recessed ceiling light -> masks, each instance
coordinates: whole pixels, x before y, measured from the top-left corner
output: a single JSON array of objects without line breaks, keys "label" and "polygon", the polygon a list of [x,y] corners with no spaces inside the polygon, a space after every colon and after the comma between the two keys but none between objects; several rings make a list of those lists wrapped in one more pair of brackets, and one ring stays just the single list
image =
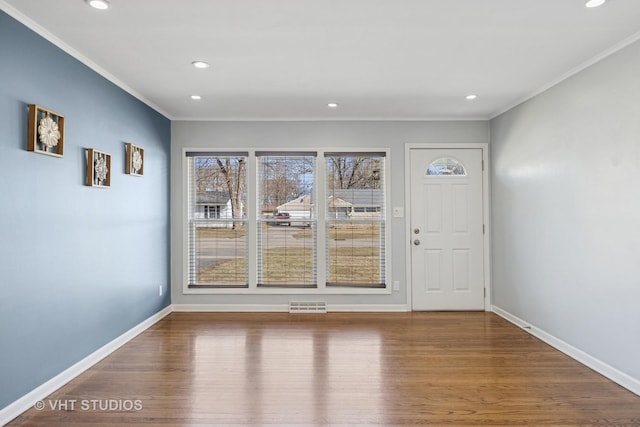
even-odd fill
[{"label": "recessed ceiling light", "polygon": [[605,0],[588,0],[585,4],[586,7],[589,8],[593,8],[598,7],[602,5],[607,1]]},{"label": "recessed ceiling light", "polygon": [[209,67],[210,65],[209,63],[202,61],[193,61],[192,64],[195,68],[204,69]]},{"label": "recessed ceiling light", "polygon": [[192,95],[189,97],[193,100],[200,100],[203,98],[199,95]]},{"label": "recessed ceiling light", "polygon": [[469,100],[475,100],[477,97],[478,96],[474,94],[470,94],[464,97],[466,98],[464,99]]},{"label": "recessed ceiling light", "polygon": [[96,9],[101,10],[105,10],[110,8],[110,3],[106,0],[85,0],[86,3],[90,6]]},{"label": "recessed ceiling light", "polygon": [[330,108],[337,108],[338,106],[338,104],[336,103],[329,103],[326,105]]}]

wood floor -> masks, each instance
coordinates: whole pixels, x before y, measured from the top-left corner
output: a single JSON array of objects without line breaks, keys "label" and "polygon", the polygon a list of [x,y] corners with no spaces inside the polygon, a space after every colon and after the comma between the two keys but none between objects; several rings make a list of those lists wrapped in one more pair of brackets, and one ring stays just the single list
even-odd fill
[{"label": "wood floor", "polygon": [[141,425],[164,426],[282,425],[413,425],[640,426],[640,397],[610,381],[493,314],[492,313],[331,313],[323,315],[302,315],[251,313],[173,313],[43,401],[44,410],[31,409],[16,419],[9,426],[72,426]]}]

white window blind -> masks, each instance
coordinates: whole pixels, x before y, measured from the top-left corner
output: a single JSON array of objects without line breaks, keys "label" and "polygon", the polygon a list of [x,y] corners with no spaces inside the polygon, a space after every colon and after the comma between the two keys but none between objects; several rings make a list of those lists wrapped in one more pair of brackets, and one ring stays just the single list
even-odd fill
[{"label": "white window blind", "polygon": [[257,285],[261,287],[317,287],[317,215],[315,195],[315,152],[291,152],[264,151],[256,152],[257,166]]},{"label": "white window blind", "polygon": [[185,292],[207,293],[200,288],[217,289],[222,293],[235,292],[227,288],[241,288],[243,292],[283,293],[282,289],[310,288],[322,292],[347,293],[357,289],[356,293],[378,293],[387,288],[386,253],[387,217],[385,172],[386,152],[332,151],[194,151],[186,151],[187,176],[185,229],[187,240],[185,252]]},{"label": "white window blind", "polygon": [[326,244],[326,286],[385,288],[386,274],[385,223],[386,219],[385,192],[385,152],[332,153],[326,152],[325,156],[326,170]]},{"label": "white window blind", "polygon": [[189,288],[210,287],[248,287],[248,252],[247,197],[246,193],[247,177],[247,152],[187,152],[188,174],[188,198],[187,202],[188,230],[188,284]]}]

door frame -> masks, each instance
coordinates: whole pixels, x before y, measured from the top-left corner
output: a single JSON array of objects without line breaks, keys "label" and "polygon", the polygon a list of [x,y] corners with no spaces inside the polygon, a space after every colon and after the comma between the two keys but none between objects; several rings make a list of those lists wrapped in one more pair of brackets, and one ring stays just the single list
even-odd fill
[{"label": "door frame", "polygon": [[483,222],[484,226],[483,245],[483,254],[484,282],[485,286],[484,311],[492,311],[491,289],[491,229],[489,172],[490,164],[489,142],[471,143],[443,142],[434,142],[432,143],[405,143],[405,230],[406,275],[407,305],[408,311],[412,311],[412,260],[411,241],[412,237],[411,230],[411,150],[416,149],[481,149],[483,162],[482,183]]}]

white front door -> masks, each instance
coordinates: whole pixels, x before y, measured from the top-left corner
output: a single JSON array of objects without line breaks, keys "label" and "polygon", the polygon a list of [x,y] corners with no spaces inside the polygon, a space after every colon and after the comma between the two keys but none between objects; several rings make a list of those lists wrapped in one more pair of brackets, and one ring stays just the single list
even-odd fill
[{"label": "white front door", "polygon": [[484,310],[484,261],[482,149],[469,148],[459,149],[410,149],[411,262],[412,308],[416,310]]}]

